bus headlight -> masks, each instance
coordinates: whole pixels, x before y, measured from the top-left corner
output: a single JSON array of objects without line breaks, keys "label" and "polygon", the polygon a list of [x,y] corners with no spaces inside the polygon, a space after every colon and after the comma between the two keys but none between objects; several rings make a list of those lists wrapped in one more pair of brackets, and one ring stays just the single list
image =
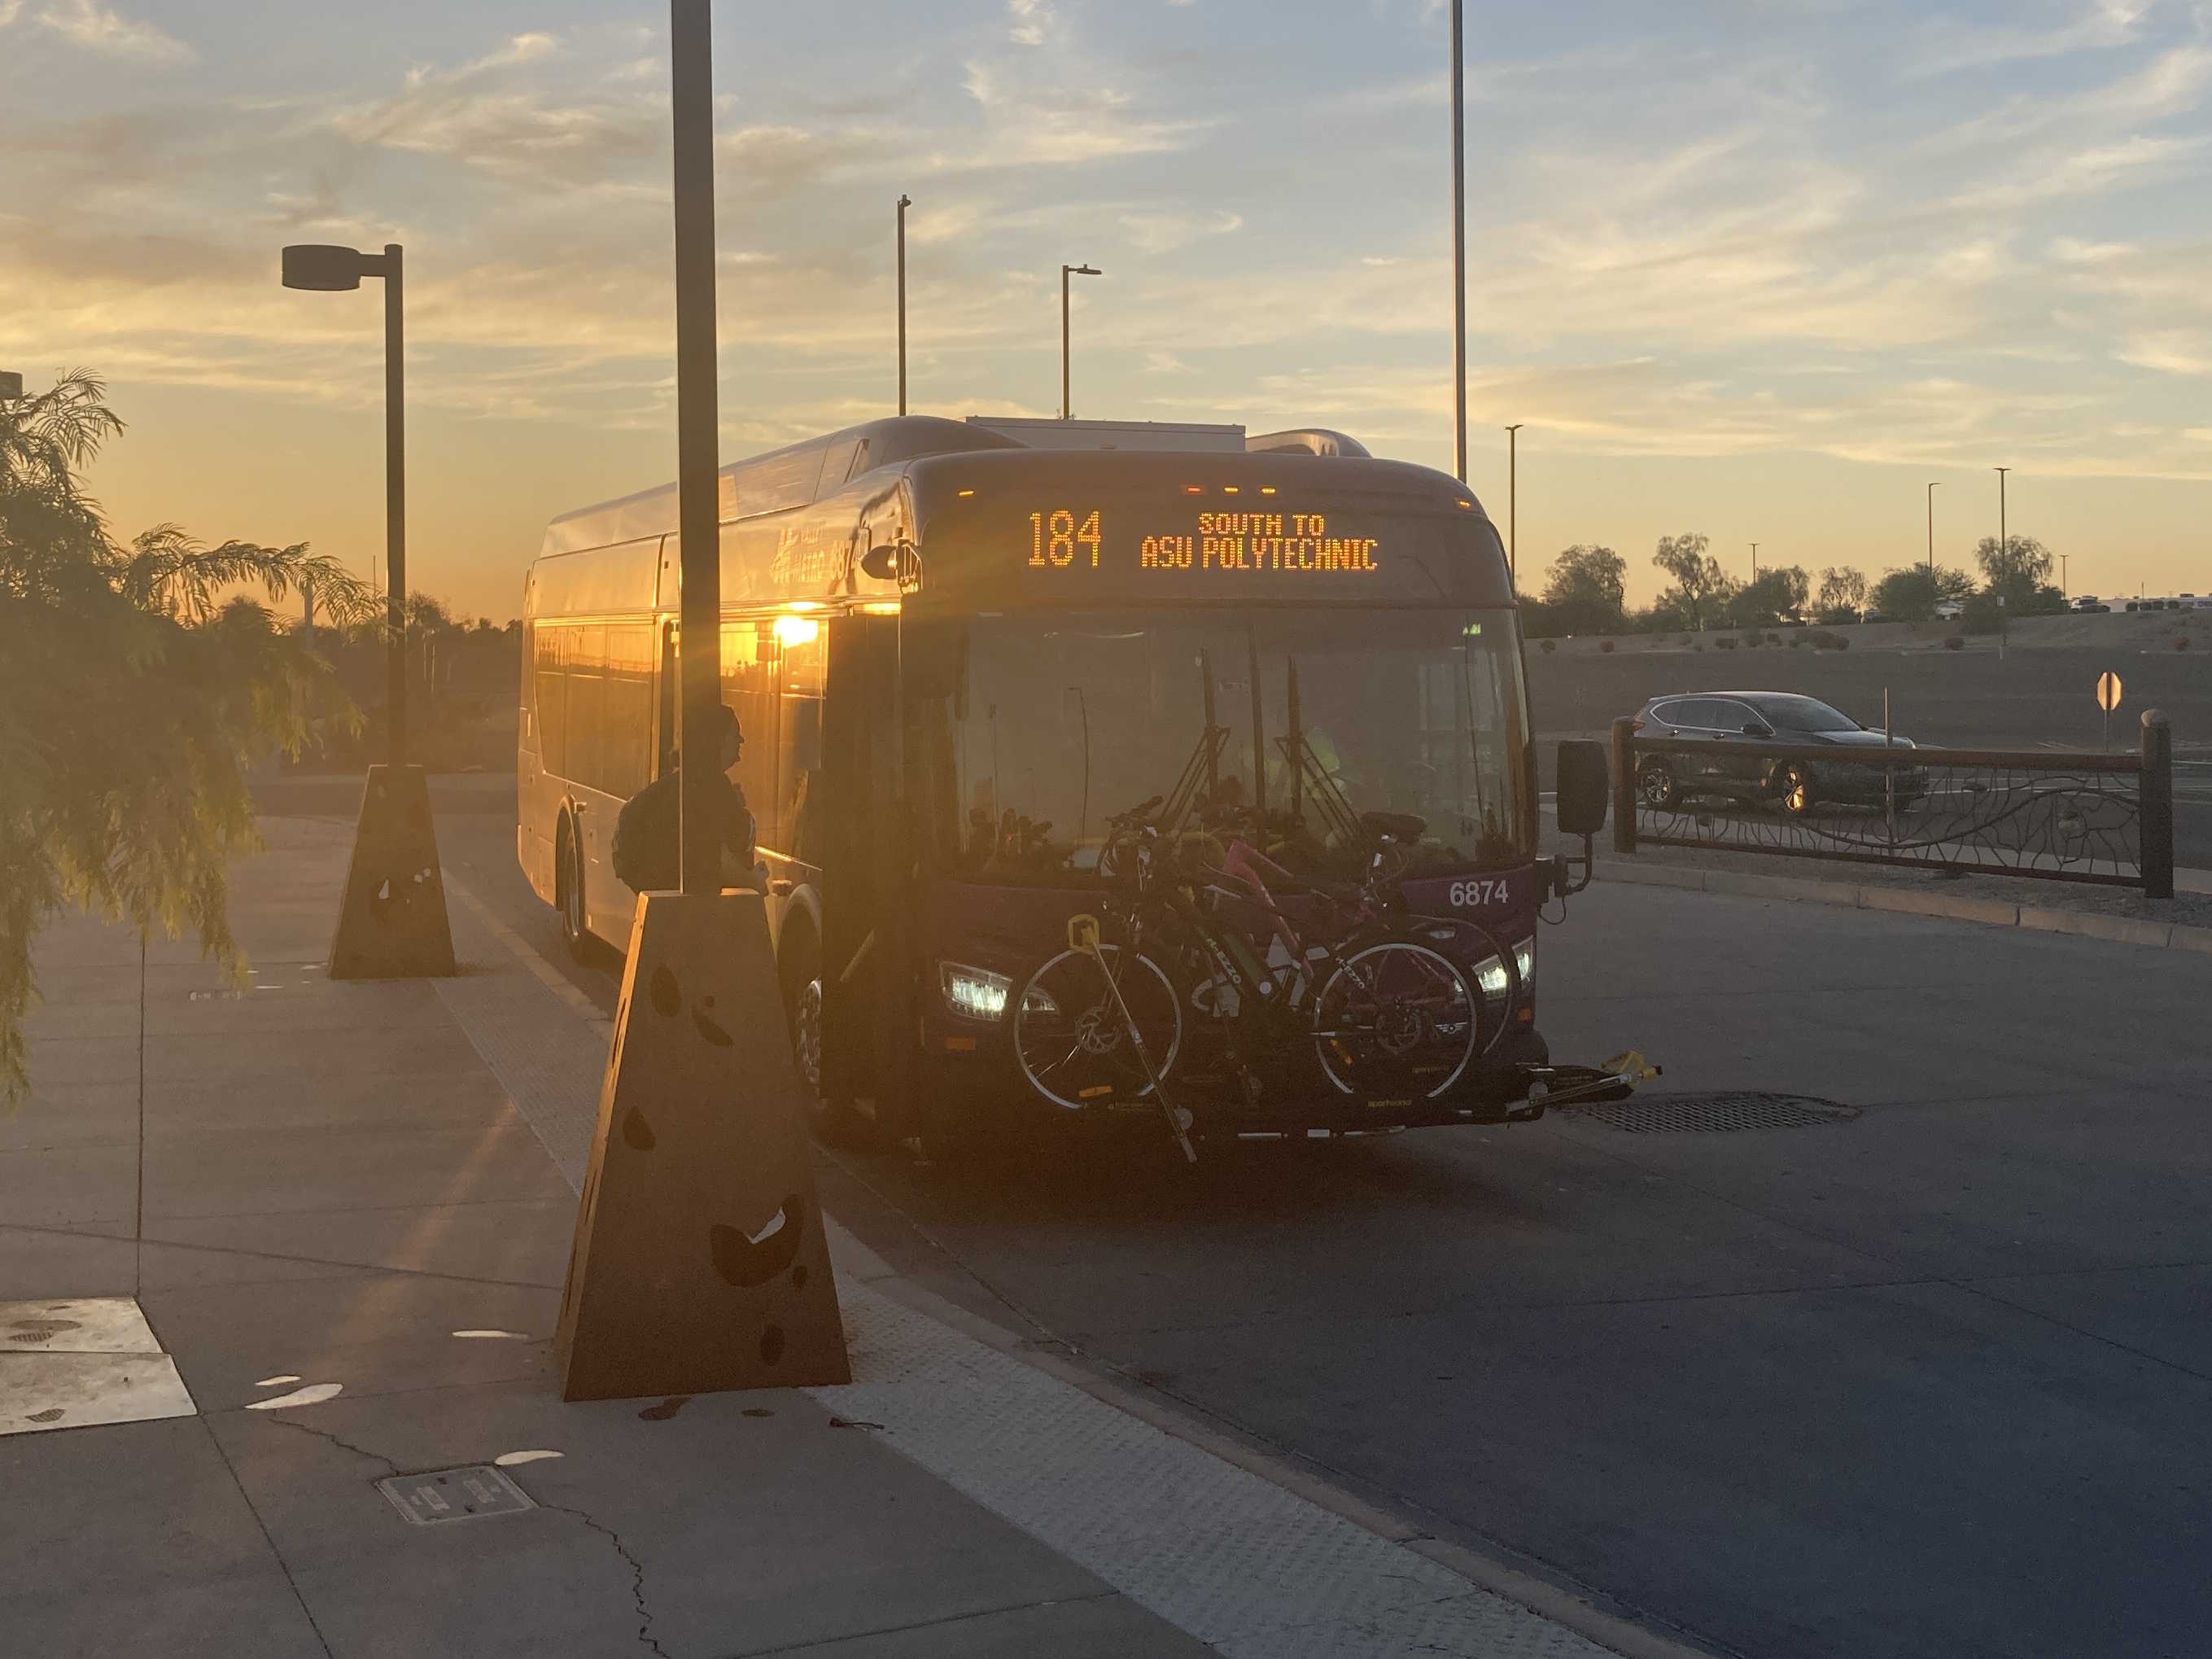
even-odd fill
[{"label": "bus headlight", "polygon": [[[1505,998],[1509,989],[1509,976],[1501,958],[1491,957],[1477,968],[1476,977],[1481,992],[1487,998],[1494,1000]],[[1512,949],[1522,995],[1532,992],[1535,967],[1535,939],[1532,936],[1517,943]]]},{"label": "bus headlight", "polygon": [[946,962],[940,963],[940,984],[945,1000],[951,1013],[965,1018],[994,1023],[1004,1017],[1011,989],[1009,978],[979,968]]}]

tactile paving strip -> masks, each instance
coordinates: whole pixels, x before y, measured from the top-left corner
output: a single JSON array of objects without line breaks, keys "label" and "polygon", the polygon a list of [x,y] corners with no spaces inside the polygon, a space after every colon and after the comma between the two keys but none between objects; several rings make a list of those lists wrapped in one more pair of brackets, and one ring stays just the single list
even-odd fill
[{"label": "tactile paving strip", "polygon": [[979,1503],[1231,1659],[1378,1659],[1415,1653],[1511,1659],[1602,1656],[1607,1650],[1395,1544],[855,1282],[841,1285],[856,1382],[807,1391],[846,1418],[879,1425],[889,1443]]}]

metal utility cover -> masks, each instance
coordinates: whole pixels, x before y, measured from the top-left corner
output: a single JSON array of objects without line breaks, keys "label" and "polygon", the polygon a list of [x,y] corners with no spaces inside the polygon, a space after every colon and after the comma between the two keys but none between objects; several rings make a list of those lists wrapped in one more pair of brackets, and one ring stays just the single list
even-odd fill
[{"label": "metal utility cover", "polygon": [[375,1483],[410,1524],[425,1526],[468,1519],[520,1513],[536,1508],[534,1502],[502,1472],[488,1464],[388,1477]]},{"label": "metal utility cover", "polygon": [[1756,1091],[1726,1091],[1711,1092],[1641,1096],[1625,1103],[1581,1109],[1577,1115],[1619,1131],[1649,1133],[1717,1133],[1805,1127],[1851,1121],[1859,1115],[1858,1109],[1814,1097]]}]

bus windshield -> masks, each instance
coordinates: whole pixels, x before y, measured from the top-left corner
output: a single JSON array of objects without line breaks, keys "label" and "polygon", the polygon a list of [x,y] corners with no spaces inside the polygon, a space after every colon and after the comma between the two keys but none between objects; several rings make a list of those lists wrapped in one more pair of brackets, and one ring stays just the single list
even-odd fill
[{"label": "bus windshield", "polygon": [[908,700],[931,801],[925,840],[938,871],[988,883],[1080,884],[1095,879],[1109,818],[1159,796],[1189,803],[1180,824],[1251,839],[1297,875],[1327,881],[1355,878],[1364,870],[1380,813],[1419,873],[1506,866],[1528,859],[1528,735],[1510,610],[1395,609],[1312,611],[1268,609],[988,614],[919,623],[908,653]]}]

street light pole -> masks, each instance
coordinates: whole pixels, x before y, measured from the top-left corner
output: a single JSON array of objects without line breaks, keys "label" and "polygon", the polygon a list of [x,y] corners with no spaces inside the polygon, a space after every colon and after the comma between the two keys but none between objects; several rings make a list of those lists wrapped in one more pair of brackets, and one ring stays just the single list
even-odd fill
[{"label": "street light pole", "polygon": [[[1509,577],[1517,576],[1517,433],[1522,423],[1516,423],[1505,427],[1509,435]],[[1460,476],[1463,483],[1465,469],[1463,456]],[[1462,415],[1463,426],[1463,403]]]},{"label": "street light pole", "polygon": [[2069,556],[2062,553],[2057,556],[2062,568],[2062,599],[2070,599],[2070,588],[2068,584],[2067,569],[2067,562]]},{"label": "street light pole", "polygon": [[387,586],[389,764],[396,769],[404,763],[406,728],[405,455],[404,347],[404,260],[401,245],[389,243],[383,251],[386,314]]},{"label": "street light pole", "polygon": [[1463,484],[1468,476],[1466,394],[1466,299],[1464,200],[1464,107],[1462,0],[1452,0],[1450,21],[1454,275],[1454,331],[1455,475]]},{"label": "street light pole", "polygon": [[386,376],[386,570],[388,764],[396,770],[405,764],[406,730],[405,433],[404,428],[404,251],[399,244],[387,244],[380,257],[348,247],[323,245],[291,245],[282,251],[282,278],[284,287],[303,291],[337,292],[358,290],[363,277],[381,277],[385,286]]},{"label": "street light pole", "polygon": [[[328,970],[333,979],[450,975],[454,963],[426,781],[420,769],[406,765],[407,641],[404,291],[404,248],[387,243],[380,256],[343,246],[295,245],[283,249],[282,279],[287,289],[325,292],[356,291],[366,276],[381,278],[385,287],[388,763],[370,770]],[[312,599],[307,623],[312,634]]]},{"label": "street light pole", "polygon": [[896,204],[897,236],[896,241],[897,327],[898,356],[898,412],[902,416],[908,413],[905,224],[906,210],[911,205],[909,198],[902,192]]},{"label": "street light pole", "polygon": [[1932,585],[1934,579],[1934,568],[1932,545],[1933,539],[1932,528],[1933,524],[1932,509],[1933,492],[1940,481],[1931,481],[1927,487],[1928,516],[1928,536],[1927,571]]},{"label": "street light pole", "polygon": [[1069,279],[1072,275],[1099,276],[1103,272],[1087,265],[1070,265],[1064,264],[1060,266],[1062,329],[1062,420],[1072,419],[1072,406],[1070,399],[1070,311]]},{"label": "street light pole", "polygon": [[712,896],[720,891],[720,795],[714,789],[720,736],[720,568],[714,173],[710,0],[672,0],[671,51],[677,332],[681,714],[680,887],[686,895]]},{"label": "street light pole", "polygon": [[1757,553],[1759,544],[1754,541],[1749,544],[1751,555],[1751,580],[1755,584],[1758,579]]}]

